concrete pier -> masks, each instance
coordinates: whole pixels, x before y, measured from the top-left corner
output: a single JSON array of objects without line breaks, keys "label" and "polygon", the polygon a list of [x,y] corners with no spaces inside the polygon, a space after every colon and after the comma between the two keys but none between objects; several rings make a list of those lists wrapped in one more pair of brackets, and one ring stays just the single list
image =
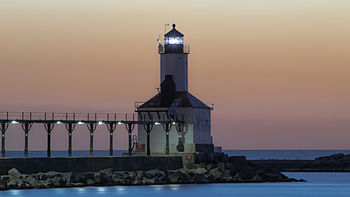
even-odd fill
[{"label": "concrete pier", "polygon": [[143,170],[141,171],[157,169],[162,170],[172,170],[179,169],[183,167],[183,162],[181,156],[135,156],[131,157],[80,157],[58,158],[0,158],[0,175],[6,175],[10,169],[15,168],[22,173],[27,174],[31,174],[35,173],[52,171],[63,172],[97,172],[104,169],[111,168],[117,171],[136,171]]}]

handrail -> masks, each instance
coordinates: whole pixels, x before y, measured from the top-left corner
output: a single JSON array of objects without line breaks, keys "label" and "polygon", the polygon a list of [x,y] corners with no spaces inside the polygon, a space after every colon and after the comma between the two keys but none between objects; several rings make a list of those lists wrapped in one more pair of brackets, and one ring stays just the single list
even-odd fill
[{"label": "handrail", "polygon": [[[183,45],[182,51],[181,52],[185,54],[190,54],[190,45]],[[163,54],[165,53],[165,49],[164,45],[160,44],[158,47],[158,52],[159,54]]]}]

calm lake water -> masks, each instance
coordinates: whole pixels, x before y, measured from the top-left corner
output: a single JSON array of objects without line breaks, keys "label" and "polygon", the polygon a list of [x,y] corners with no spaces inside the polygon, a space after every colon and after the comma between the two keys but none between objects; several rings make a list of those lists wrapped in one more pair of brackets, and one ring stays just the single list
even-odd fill
[{"label": "calm lake water", "polygon": [[173,185],[137,186],[124,186],[102,187],[70,188],[66,189],[62,188],[56,189],[44,189],[0,191],[0,197],[44,197],[48,196],[53,197],[57,196],[76,197],[107,197],[114,196],[137,197],[141,196],[164,197],[196,196],[207,197],[288,197],[350,197],[350,173],[285,173],[288,177],[301,178],[308,180],[310,182],[296,183],[251,183],[239,184],[235,183],[231,184],[212,184],[190,185]]},{"label": "calm lake water", "polygon": [[[191,185],[132,186],[99,187],[46,189],[40,190],[35,189],[31,190],[22,190],[0,191],[0,197],[44,197],[48,196],[53,197],[57,196],[76,197],[90,197],[94,196],[98,197],[121,196],[131,197],[142,196],[162,197],[165,196],[169,197],[190,196],[213,197],[219,196],[228,197],[315,197],[350,197],[350,173],[285,173],[287,176],[299,179],[304,179],[309,182],[297,183],[271,183],[227,184],[213,184]],[[235,155],[245,155],[249,160],[264,159],[314,159],[315,157],[324,156],[337,153],[341,153],[350,154],[350,150],[224,150],[224,152],[230,156]],[[29,157],[46,157],[46,151],[29,151]],[[7,157],[23,157],[23,151],[7,151]],[[63,157],[67,156],[67,151],[53,151],[52,154],[55,157]],[[88,151],[73,151],[73,156],[88,156]],[[94,152],[96,156],[108,156],[108,151],[99,150]],[[120,157],[125,150],[116,150],[113,154]]]},{"label": "calm lake water", "polygon": [[[248,160],[271,159],[295,159],[304,160],[313,159],[316,157],[325,156],[338,153],[350,154],[350,150],[224,150],[224,152],[230,156],[238,156],[244,155]],[[6,151],[6,157],[23,157],[23,151]],[[29,157],[46,157],[46,151],[29,151]],[[77,150],[73,152],[73,156],[88,156],[90,151],[85,150]],[[67,151],[52,151],[52,157],[67,157]],[[105,150],[94,150],[94,156],[108,156],[109,151]],[[114,153],[115,156],[121,156],[123,152],[127,152],[127,150],[115,150]]]}]

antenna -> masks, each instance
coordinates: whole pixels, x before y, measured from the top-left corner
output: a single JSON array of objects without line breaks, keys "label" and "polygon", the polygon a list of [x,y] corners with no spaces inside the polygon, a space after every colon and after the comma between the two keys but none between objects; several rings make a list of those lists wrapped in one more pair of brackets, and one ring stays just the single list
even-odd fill
[{"label": "antenna", "polygon": [[161,34],[159,34],[157,41],[160,45],[161,43],[161,38],[160,40]]},{"label": "antenna", "polygon": [[165,34],[167,30],[167,26],[169,26],[169,24],[164,24],[164,34]]}]

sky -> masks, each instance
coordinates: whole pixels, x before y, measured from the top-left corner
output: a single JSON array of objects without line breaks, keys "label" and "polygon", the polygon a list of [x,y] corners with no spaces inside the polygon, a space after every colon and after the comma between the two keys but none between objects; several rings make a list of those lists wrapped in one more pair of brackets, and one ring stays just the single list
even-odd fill
[{"label": "sky", "polygon": [[[346,0],[200,0],[186,0],[170,1],[158,0],[136,1],[96,0],[33,0],[29,1],[15,0],[2,0],[0,4],[0,111],[99,112],[133,113],[135,101],[145,101],[156,94],[159,86],[160,58],[157,52],[157,38],[170,28],[164,25],[175,23],[178,30],[185,34],[184,41],[192,47],[189,57],[189,91],[208,105],[214,104],[212,115],[212,132],[214,143],[226,149],[349,149],[350,125],[350,1]],[[6,136],[6,149],[23,150],[24,134],[19,125],[11,125]],[[30,132],[29,145],[30,150],[46,150],[46,135],[42,125],[35,125]],[[89,133],[83,126],[74,132],[73,149],[89,149]],[[58,124],[53,133],[52,149],[65,150],[67,146],[67,132]],[[106,128],[98,127],[95,136],[95,149],[108,149],[108,134]],[[118,126],[115,137],[114,149],[127,149],[127,133],[125,128]]]}]

